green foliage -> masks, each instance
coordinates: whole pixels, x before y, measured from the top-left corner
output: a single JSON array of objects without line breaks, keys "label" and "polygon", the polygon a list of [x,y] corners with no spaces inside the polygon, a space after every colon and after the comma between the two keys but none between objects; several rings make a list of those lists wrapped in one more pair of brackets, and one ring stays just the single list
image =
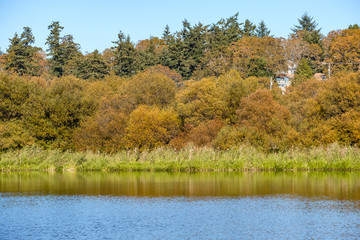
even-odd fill
[{"label": "green foliage", "polygon": [[270,35],[270,31],[267,27],[263,20],[262,20],[256,28],[256,36],[260,38],[263,37],[268,36]]},{"label": "green foliage", "polygon": [[118,40],[113,42],[115,45],[113,48],[115,61],[114,70],[115,74],[119,76],[130,76],[134,74],[135,74],[138,69],[137,62],[137,53],[133,44],[130,40],[130,36],[125,36],[121,31],[118,35]]},{"label": "green foliage", "polygon": [[10,45],[7,51],[6,59],[4,69],[9,71],[14,72],[20,75],[24,75],[33,76],[38,75],[39,69],[36,62],[36,58],[35,53],[40,50],[36,47],[30,46],[35,42],[35,38],[32,33],[31,29],[28,27],[23,27],[24,30],[20,37],[16,32],[12,39],[10,39]]},{"label": "green foliage", "polygon": [[243,30],[243,36],[248,37],[255,36],[256,34],[256,25],[251,22],[250,20],[246,19],[244,23]]},{"label": "green foliage", "polygon": [[304,58],[302,59],[301,59],[297,68],[296,68],[294,80],[292,81],[292,85],[295,86],[303,82],[312,77],[314,73],[313,72],[312,68],[311,68],[309,60],[308,60]]},{"label": "green foliage", "polygon": [[165,171],[172,172],[223,171],[287,171],[291,170],[295,171],[299,170],[318,171],[327,171],[331,170],[348,171],[360,169],[360,153],[358,148],[350,147],[341,147],[337,145],[333,145],[327,148],[316,148],[304,151],[294,150],[293,149],[282,153],[269,153],[265,154],[253,148],[247,147],[229,149],[225,151],[215,151],[209,148],[202,148],[188,147],[184,149],[175,151],[171,149],[163,148],[156,149],[152,151],[129,151],[123,150],[119,152],[111,154],[94,153],[90,152],[83,153],[66,151],[62,152],[58,150],[45,150],[37,147],[25,148],[20,150],[4,152],[0,154],[0,171],[16,171],[23,170],[27,171],[31,170],[52,172],[56,171],[67,172],[102,171],[106,172],[117,171]]},{"label": "green foliage", "polygon": [[109,67],[107,66],[108,65],[96,49],[94,52],[89,54],[85,56],[80,55],[76,57],[71,59],[68,63],[65,68],[65,72],[67,76],[70,74],[82,79],[102,79],[107,75],[109,71]]},{"label": "green foliage", "polygon": [[50,31],[50,35],[49,35],[45,44],[49,45],[48,51],[50,56],[52,57],[50,61],[50,71],[53,75],[58,76],[62,76],[63,74],[63,67],[65,63],[64,57],[63,50],[61,47],[61,39],[60,34],[63,28],[59,23],[58,21],[54,21],[56,22],[51,22],[53,23],[47,27]]},{"label": "green foliage", "polygon": [[316,29],[316,28],[318,24],[315,20],[306,13],[305,12],[299,20],[298,18],[299,24],[300,25],[294,25],[294,28],[292,28],[293,34],[291,35],[298,37],[311,44],[317,44],[321,46],[322,35],[320,34],[321,28],[320,29]]},{"label": "green foliage", "polygon": [[354,30],[355,29],[359,29],[360,28],[358,24],[353,24],[355,25],[349,25],[348,29]]}]

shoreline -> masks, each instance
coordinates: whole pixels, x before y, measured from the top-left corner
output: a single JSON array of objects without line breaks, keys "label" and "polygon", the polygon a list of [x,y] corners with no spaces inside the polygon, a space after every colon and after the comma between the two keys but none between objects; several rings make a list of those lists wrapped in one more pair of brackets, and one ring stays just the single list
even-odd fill
[{"label": "shoreline", "polygon": [[46,150],[36,147],[32,147],[0,153],[0,172],[7,172],[18,171],[29,172],[33,171],[48,172],[190,172],[252,172],[271,171],[275,172],[280,171],[360,171],[360,149],[353,147],[341,147],[337,145],[326,148],[319,148],[300,150],[290,150],[278,153],[264,153],[253,148],[242,148],[219,151],[209,148],[201,148],[189,147],[179,150],[163,148],[140,152],[123,150],[113,154],[86,152],[75,152],[55,150]]}]

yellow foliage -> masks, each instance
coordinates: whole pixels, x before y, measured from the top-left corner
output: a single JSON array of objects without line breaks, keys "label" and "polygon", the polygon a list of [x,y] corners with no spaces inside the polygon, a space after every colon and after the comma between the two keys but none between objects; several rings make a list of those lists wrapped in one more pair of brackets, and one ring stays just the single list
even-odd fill
[{"label": "yellow foliage", "polygon": [[178,134],[179,130],[180,123],[179,119],[177,115],[173,110],[169,110],[161,109],[156,106],[151,106],[141,105],[130,114],[129,119],[128,125],[126,129],[126,143],[127,147],[132,149],[135,148],[140,149],[138,150],[150,149],[162,146],[168,143],[173,138]]}]

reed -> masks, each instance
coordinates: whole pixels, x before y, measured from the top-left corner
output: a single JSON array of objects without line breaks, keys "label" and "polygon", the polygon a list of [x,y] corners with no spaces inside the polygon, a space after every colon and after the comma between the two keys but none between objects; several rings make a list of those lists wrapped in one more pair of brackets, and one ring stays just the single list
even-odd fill
[{"label": "reed", "polygon": [[218,151],[211,148],[198,148],[191,146],[185,148],[177,151],[169,148],[160,148],[150,151],[122,151],[112,154],[85,152],[77,152],[54,150],[47,150],[36,147],[29,147],[18,150],[14,150],[0,153],[0,171],[7,171],[115,171],[170,171],[183,172],[206,171],[298,171],[306,170],[311,171],[324,171],[339,170],[343,171],[360,170],[360,149],[353,147],[346,147],[335,144],[328,147],[299,150],[289,150],[284,152],[272,153],[265,153],[248,147]]}]

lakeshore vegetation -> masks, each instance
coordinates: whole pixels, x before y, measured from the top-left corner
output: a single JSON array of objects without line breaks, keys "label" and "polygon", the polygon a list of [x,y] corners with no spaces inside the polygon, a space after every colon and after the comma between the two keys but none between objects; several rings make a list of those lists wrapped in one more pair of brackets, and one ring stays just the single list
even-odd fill
[{"label": "lakeshore vegetation", "polygon": [[[360,30],[358,24],[350,25],[347,29],[332,31],[326,36],[322,35],[314,19],[306,14],[299,18],[288,39],[273,37],[263,21],[256,25],[249,20],[240,23],[237,14],[211,25],[191,24],[184,19],[183,29],[174,33],[166,26],[162,38],[151,37],[135,44],[121,31],[113,46],[101,53],[97,51],[83,55],[72,35],[61,36],[62,27],[59,22],[52,22],[49,26],[48,46],[47,53],[40,48],[33,46],[35,39],[29,27],[25,27],[21,35],[15,34],[6,52],[0,52],[0,170],[83,171],[91,170],[118,171],[132,170],[161,171],[299,170],[359,170],[360,124]],[[290,85],[284,93],[271,79],[280,73],[288,70],[289,66],[297,69]],[[322,73],[327,77],[331,69],[331,79],[320,80],[313,77],[315,73]]]}]

